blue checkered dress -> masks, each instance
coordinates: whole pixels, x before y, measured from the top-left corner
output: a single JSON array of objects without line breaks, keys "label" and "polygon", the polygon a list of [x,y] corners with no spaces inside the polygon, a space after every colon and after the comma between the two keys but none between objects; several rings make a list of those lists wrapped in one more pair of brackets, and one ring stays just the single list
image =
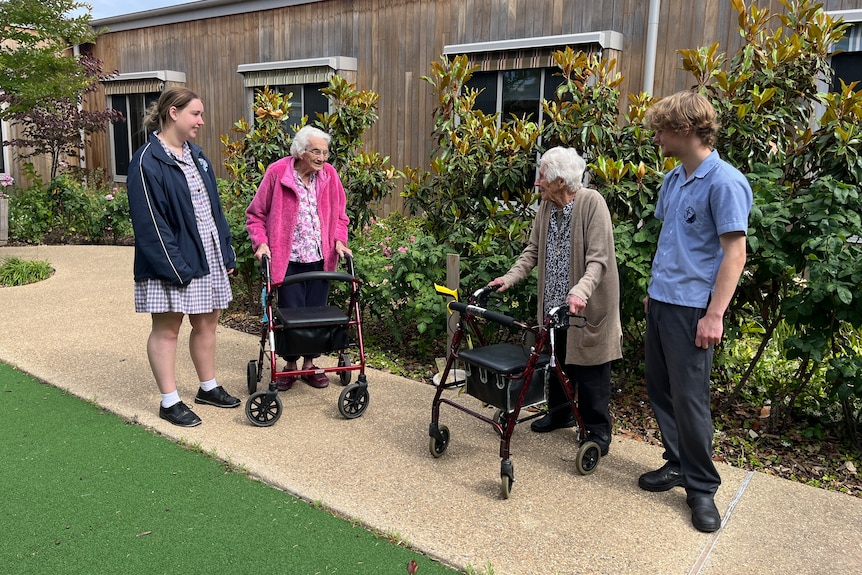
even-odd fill
[{"label": "blue checkered dress", "polygon": [[212,214],[212,206],[203,181],[193,160],[187,142],[183,148],[183,159],[178,158],[162,143],[167,153],[175,159],[185,175],[192,198],[198,231],[203,243],[210,272],[207,276],[192,279],[187,286],[176,286],[162,280],[154,279],[135,282],[135,312],[150,313],[178,312],[186,314],[195,314],[208,313],[216,309],[226,309],[232,298],[232,292],[220,249],[219,235]]}]

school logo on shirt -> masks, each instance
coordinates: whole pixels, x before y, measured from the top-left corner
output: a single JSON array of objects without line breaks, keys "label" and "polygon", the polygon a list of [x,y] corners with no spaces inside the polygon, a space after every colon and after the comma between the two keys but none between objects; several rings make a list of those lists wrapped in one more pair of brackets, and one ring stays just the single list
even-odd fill
[{"label": "school logo on shirt", "polygon": [[697,218],[696,210],[690,206],[685,209],[684,221],[689,224],[694,223]]},{"label": "school logo on shirt", "polygon": [[199,164],[201,165],[201,169],[205,172],[209,171],[208,170],[208,164],[205,159],[201,158],[198,158]]}]

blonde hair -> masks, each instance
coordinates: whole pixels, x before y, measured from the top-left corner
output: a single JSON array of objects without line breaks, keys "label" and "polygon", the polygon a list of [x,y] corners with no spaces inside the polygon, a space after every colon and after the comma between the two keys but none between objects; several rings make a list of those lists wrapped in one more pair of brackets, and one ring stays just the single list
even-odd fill
[{"label": "blonde hair", "polygon": [[674,131],[693,130],[705,146],[713,148],[720,125],[718,121],[716,112],[710,101],[700,93],[688,91],[681,91],[662,99],[650,107],[645,114],[644,121],[648,128],[655,130]]},{"label": "blonde hair", "polygon": [[172,87],[165,90],[161,95],[157,101],[152,103],[146,110],[143,120],[143,128],[149,132],[157,130],[163,130],[170,120],[170,112],[171,106],[181,110],[193,100],[200,99],[198,95],[189,89],[184,87]]}]

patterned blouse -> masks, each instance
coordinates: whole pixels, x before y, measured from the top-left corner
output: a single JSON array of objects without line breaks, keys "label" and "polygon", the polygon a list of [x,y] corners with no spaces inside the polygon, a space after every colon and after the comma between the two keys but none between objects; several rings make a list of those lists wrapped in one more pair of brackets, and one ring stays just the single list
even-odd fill
[{"label": "patterned blouse", "polygon": [[565,305],[567,296],[570,288],[569,279],[571,239],[571,222],[574,200],[572,200],[563,209],[553,206],[551,211],[546,242],[546,252],[544,298],[544,315],[546,316],[553,307]]},{"label": "patterned blouse", "polygon": [[299,196],[299,212],[294,230],[294,236],[291,249],[290,262],[309,263],[317,262],[323,259],[321,247],[321,228],[317,204],[316,177],[313,173],[307,186],[298,172],[294,172],[295,185]]}]

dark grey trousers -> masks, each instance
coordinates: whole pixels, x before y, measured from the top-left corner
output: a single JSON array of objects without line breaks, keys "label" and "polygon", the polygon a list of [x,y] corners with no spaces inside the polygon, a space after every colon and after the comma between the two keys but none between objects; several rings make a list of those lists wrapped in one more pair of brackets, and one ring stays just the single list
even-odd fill
[{"label": "dark grey trousers", "polygon": [[[596,434],[608,443],[612,435],[612,423],[609,411],[609,404],[611,392],[611,362],[593,366],[583,366],[571,364],[565,364],[566,330],[558,329],[555,334],[556,355],[577,396],[577,405],[587,430]],[[554,408],[567,402],[568,400],[556,375],[553,371],[549,380],[548,399],[548,408]],[[561,420],[566,419],[572,414],[566,410],[560,410],[554,415]]]},{"label": "dark grey trousers", "polygon": [[707,349],[695,347],[695,339],[698,321],[706,310],[669,304],[650,299],[648,311],[645,344],[645,376],[649,399],[659,425],[665,450],[664,459],[680,465],[688,497],[714,494],[722,481],[712,460],[713,430],[710,402],[710,377],[714,350],[712,346]]}]

